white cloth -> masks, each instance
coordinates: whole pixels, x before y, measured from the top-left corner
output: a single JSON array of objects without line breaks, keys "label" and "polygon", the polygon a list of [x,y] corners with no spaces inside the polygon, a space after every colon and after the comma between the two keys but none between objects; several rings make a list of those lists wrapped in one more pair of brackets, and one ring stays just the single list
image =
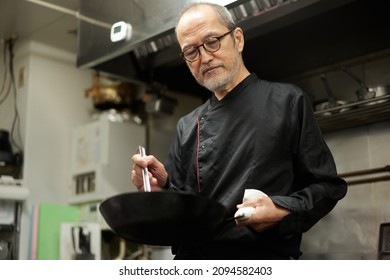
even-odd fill
[{"label": "white cloth", "polygon": [[[238,209],[234,215],[235,219],[241,220],[245,220],[251,217],[255,210],[255,208],[253,207],[245,207]],[[248,200],[253,199],[260,196],[267,196],[265,193],[259,190],[255,189],[245,189],[243,200],[243,202],[247,201]]]}]

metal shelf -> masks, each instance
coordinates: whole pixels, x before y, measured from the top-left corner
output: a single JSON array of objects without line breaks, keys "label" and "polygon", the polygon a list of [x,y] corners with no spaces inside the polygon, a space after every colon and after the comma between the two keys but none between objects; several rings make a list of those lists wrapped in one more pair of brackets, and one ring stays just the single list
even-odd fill
[{"label": "metal shelf", "polygon": [[386,95],[366,100],[348,103],[344,105],[333,107],[328,109],[314,112],[322,132],[327,132],[339,130],[345,128],[354,127],[367,124],[388,120],[390,119],[390,95]]}]

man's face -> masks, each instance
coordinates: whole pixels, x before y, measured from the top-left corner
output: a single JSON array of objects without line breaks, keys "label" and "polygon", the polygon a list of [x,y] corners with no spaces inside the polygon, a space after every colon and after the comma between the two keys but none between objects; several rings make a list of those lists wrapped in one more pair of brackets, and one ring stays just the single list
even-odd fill
[{"label": "man's face", "polygon": [[[238,28],[220,40],[221,46],[219,50],[213,53],[207,52],[203,47],[199,47],[200,55],[199,59],[193,62],[186,62],[192,74],[198,83],[213,92],[222,91],[229,91],[237,84],[236,80],[242,63],[241,56],[243,45],[243,38],[241,29]],[[198,46],[203,43],[206,39],[212,36],[219,36],[229,31],[226,26],[222,25],[217,19],[215,12],[209,6],[198,6],[187,11],[180,20],[177,27],[177,37],[182,50],[190,46]]]}]

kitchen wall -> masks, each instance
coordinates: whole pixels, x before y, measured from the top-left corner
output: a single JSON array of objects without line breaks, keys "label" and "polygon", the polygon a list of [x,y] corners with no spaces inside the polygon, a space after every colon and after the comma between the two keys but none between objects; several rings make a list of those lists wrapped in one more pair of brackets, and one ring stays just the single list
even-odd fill
[{"label": "kitchen wall", "polygon": [[[76,69],[75,64],[76,58],[74,54],[32,41],[20,43],[16,41],[15,50],[15,72],[17,85],[19,82],[18,75],[20,71],[24,71],[24,84],[17,87],[18,108],[21,120],[20,132],[22,137],[24,152],[24,166],[23,183],[30,191],[29,197],[25,204],[22,219],[20,246],[20,259],[26,259],[29,245],[29,220],[32,204],[44,202],[51,203],[66,203],[69,178],[70,132],[73,127],[86,122],[90,119],[89,113],[92,108],[91,102],[84,97],[84,89],[90,87],[92,77],[89,70]],[[14,114],[13,107],[13,100],[10,95],[0,109],[0,128],[10,130]],[[4,69],[0,69],[3,74]]]},{"label": "kitchen wall", "polygon": [[[390,181],[350,185],[346,197],[340,201],[333,211],[304,235],[302,247],[304,254],[302,259],[377,259],[379,236],[379,227],[381,223],[390,222]],[[390,164],[390,120],[376,123],[353,127],[326,133],[324,135],[326,141],[333,153],[339,173],[343,173],[382,167]],[[364,80],[369,85],[375,85],[381,83],[390,84],[390,57],[385,57],[380,59],[371,60],[364,63],[352,65],[348,68]],[[326,73],[330,84],[334,90],[335,96],[339,99],[350,101],[356,101],[355,91],[359,88],[358,84],[337,69]],[[324,86],[317,75],[296,82],[307,92],[311,92],[324,90]],[[362,177],[345,178],[349,180],[361,178]],[[383,176],[384,174],[378,173],[373,176]],[[326,98],[325,90],[322,95]]]},{"label": "kitchen wall", "polygon": [[[25,138],[25,165],[24,179],[31,191],[31,200],[63,203],[67,202],[67,194],[69,170],[70,132],[76,126],[89,121],[92,108],[91,101],[84,97],[84,90],[90,86],[92,79],[90,71],[76,69],[72,55],[32,42],[29,60],[29,73],[27,98]],[[45,192],[34,192],[35,188],[42,188],[46,188]]]},{"label": "kitchen wall", "polygon": [[[379,236],[379,227],[381,223],[390,222],[390,210],[389,206],[390,192],[390,181],[382,181],[384,182],[369,183],[349,186],[347,195],[335,208],[332,212],[311,229],[308,233],[304,234],[302,249],[304,253],[302,259],[376,259],[377,255]],[[333,153],[339,173],[382,167],[390,164],[390,150],[388,146],[390,142],[390,120],[379,123],[325,134],[325,139]]]}]

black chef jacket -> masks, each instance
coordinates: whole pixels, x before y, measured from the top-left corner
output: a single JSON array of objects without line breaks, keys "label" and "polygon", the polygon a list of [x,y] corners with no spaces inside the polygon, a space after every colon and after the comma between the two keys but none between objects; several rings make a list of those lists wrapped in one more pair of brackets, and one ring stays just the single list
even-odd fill
[{"label": "black chef jacket", "polygon": [[248,227],[237,227],[234,221],[226,222],[215,238],[215,242],[206,244],[194,242],[194,246],[184,245],[173,249],[178,258],[209,259],[279,259],[298,258],[301,254],[300,249],[301,235],[327,214],[346,193],[347,188],[344,180],[338,177],[334,161],[330,151],[323,138],[311,108],[301,89],[292,85],[261,80],[253,73],[239,84],[220,101],[214,96],[192,112],[180,119],[177,125],[177,135],[173,142],[166,166],[169,177],[169,188],[178,191],[190,192],[216,200],[227,208],[227,217],[233,216],[237,209],[236,205],[241,203],[245,189],[258,189],[270,196],[274,203],[291,210],[291,214],[287,215],[276,228],[259,233]]}]

